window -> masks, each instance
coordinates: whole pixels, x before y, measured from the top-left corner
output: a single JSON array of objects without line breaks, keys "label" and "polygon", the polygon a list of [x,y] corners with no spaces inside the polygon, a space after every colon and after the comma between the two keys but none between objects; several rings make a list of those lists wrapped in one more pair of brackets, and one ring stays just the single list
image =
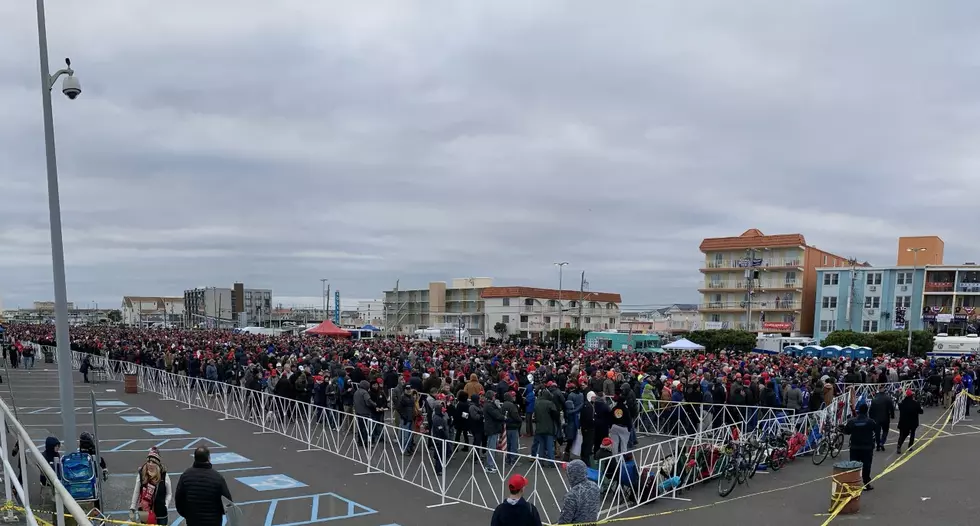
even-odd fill
[{"label": "window", "polygon": [[713,322],[721,322],[721,316],[718,314],[712,314],[710,318],[711,318],[710,321]]},{"label": "window", "polygon": [[833,309],[837,308],[837,302],[838,298],[835,296],[826,296],[822,298],[822,308],[827,309]]},{"label": "window", "polygon": [[577,302],[575,300],[571,300],[570,302],[569,300],[569,307],[575,307],[577,306]]},{"label": "window", "polygon": [[912,272],[898,272],[897,275],[897,285],[905,285],[912,284]]},{"label": "window", "polygon": [[790,284],[795,283],[797,279],[797,275],[796,271],[787,271],[786,274],[785,279],[786,283]]},{"label": "window", "polygon": [[523,323],[527,323],[528,321],[528,316],[524,315],[520,316],[520,322]]},{"label": "window", "polygon": [[598,303],[596,302],[590,302],[589,307],[590,308],[594,309],[598,308]]},{"label": "window", "polygon": [[836,330],[836,320],[821,320],[820,325],[820,333],[827,333],[832,332]]},{"label": "window", "polygon": [[548,302],[548,306],[551,307],[555,307],[556,305],[556,301],[554,300],[549,300]]},{"label": "window", "polygon": [[825,255],[823,255],[823,265],[826,266],[828,262],[828,257],[825,253]]},{"label": "window", "polygon": [[585,317],[585,323],[587,324],[591,323],[591,317]]},{"label": "window", "polygon": [[524,302],[524,305],[527,306],[533,306],[534,304],[534,300],[530,298],[526,298]]},{"label": "window", "polygon": [[911,308],[911,296],[897,296],[895,299],[895,308]]},{"label": "window", "polygon": [[720,266],[723,262],[724,258],[722,253],[715,253],[714,258],[716,265]]},{"label": "window", "polygon": [[502,305],[506,307],[509,307],[510,305],[510,298],[503,298],[502,301]]},{"label": "window", "polygon": [[836,273],[825,273],[823,277],[823,283],[825,286],[838,285],[839,283],[839,274],[835,272]]},{"label": "window", "polygon": [[862,328],[863,332],[878,332],[878,320],[864,320],[862,324]]},{"label": "window", "polygon": [[880,308],[880,296],[865,296],[865,308],[876,309]]},{"label": "window", "polygon": [[543,322],[547,324],[551,323],[551,317],[549,316],[544,316],[543,318]]},{"label": "window", "polygon": [[882,273],[878,272],[867,273],[866,284],[869,285],[881,285],[882,281]]},{"label": "window", "polygon": [[609,323],[611,324],[615,324],[616,322],[615,318],[609,318]]}]

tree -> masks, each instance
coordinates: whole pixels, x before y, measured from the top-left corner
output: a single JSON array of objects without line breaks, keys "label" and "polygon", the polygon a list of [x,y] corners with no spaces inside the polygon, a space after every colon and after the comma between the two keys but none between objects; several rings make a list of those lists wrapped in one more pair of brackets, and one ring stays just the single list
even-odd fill
[{"label": "tree", "polygon": [[496,334],[498,334],[501,340],[505,338],[508,332],[508,328],[506,324],[502,322],[498,322],[494,325],[493,329]]},{"label": "tree", "polygon": [[106,315],[110,322],[116,323],[120,323],[122,320],[122,313],[118,310],[110,310]]},{"label": "tree", "polygon": [[552,340],[557,340],[560,330],[561,340],[564,343],[569,343],[581,341],[587,331],[573,328],[562,328],[560,329],[554,329],[548,332],[548,338]]},{"label": "tree", "polygon": [[[893,330],[874,333],[863,333],[843,330],[831,332],[820,344],[824,346],[835,345],[843,347],[851,345],[857,345],[871,348],[874,354],[884,354],[904,356],[908,348],[908,331],[902,330]],[[926,353],[932,352],[934,343],[934,336],[932,331],[912,331],[912,342],[911,351],[913,357],[925,357]]]},{"label": "tree", "polygon": [[745,352],[752,351],[756,346],[757,335],[752,332],[738,330],[724,329],[719,330],[698,330],[690,332],[686,337],[689,340],[704,346],[708,352],[713,352],[730,349]]}]

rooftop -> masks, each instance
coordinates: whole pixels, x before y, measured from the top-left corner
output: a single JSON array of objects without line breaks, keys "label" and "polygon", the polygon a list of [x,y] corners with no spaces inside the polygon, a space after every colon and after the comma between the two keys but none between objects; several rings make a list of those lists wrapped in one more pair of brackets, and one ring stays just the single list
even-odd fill
[{"label": "rooftop", "polygon": [[[518,286],[509,287],[490,287],[482,289],[481,298],[516,298],[521,297],[552,300],[559,300],[559,290]],[[577,300],[610,303],[622,303],[621,295],[618,293],[596,292],[582,292],[578,290],[564,290],[560,292],[562,300]]]},{"label": "rooftop", "polygon": [[700,245],[701,252],[759,248],[792,247],[807,246],[803,234],[789,234],[765,235],[760,230],[752,228],[746,231],[739,236],[735,236],[715,238],[705,238]]}]

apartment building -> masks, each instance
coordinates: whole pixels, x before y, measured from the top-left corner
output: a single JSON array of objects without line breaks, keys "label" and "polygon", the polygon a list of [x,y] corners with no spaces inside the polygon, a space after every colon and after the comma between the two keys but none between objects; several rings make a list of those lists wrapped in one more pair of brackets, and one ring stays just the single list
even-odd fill
[{"label": "apartment building", "polygon": [[817,267],[841,267],[849,264],[847,258],[808,245],[802,234],[765,235],[759,229],[749,229],[739,236],[704,239],[699,247],[705,258],[701,270],[705,280],[698,290],[702,295],[702,302],[699,308],[702,328],[710,329],[733,329],[786,334],[813,334],[814,309],[816,294]]},{"label": "apartment building", "polygon": [[272,289],[246,289],[242,283],[235,283],[231,288],[217,287],[200,287],[184,291],[184,324],[189,327],[197,326],[224,327],[246,326],[270,321],[272,317]]},{"label": "apartment building", "polygon": [[[619,324],[621,298],[619,294],[550,289],[527,287],[493,287],[492,278],[457,278],[449,282],[431,282],[427,289],[391,290],[384,292],[385,326],[398,334],[412,334],[416,329],[431,327],[457,327],[461,323],[467,329],[482,331],[485,336],[498,337],[493,329],[498,322],[507,326],[507,334],[519,334],[525,337],[538,337],[550,330],[563,327],[587,330],[602,330],[615,329]],[[559,308],[563,319],[559,324]]]},{"label": "apartment building", "polygon": [[379,327],[384,326],[385,322],[384,315],[384,300],[362,300],[358,302],[356,310],[357,318],[364,324],[370,324]]},{"label": "apartment building", "polygon": [[184,297],[131,296],[123,296],[120,309],[122,323],[135,326],[166,325],[181,326],[184,318]]},{"label": "apartment building", "polygon": [[597,292],[587,292],[517,286],[519,287],[490,287],[481,292],[487,319],[487,326],[492,330],[498,322],[506,325],[507,335],[514,334],[529,338],[540,338],[553,329],[572,328],[588,331],[618,329],[620,320],[621,295],[617,293]]}]

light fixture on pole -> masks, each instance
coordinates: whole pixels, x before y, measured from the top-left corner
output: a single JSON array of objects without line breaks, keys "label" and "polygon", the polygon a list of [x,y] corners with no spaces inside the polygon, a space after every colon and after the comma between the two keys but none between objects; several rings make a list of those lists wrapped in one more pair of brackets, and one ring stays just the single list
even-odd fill
[{"label": "light fixture on pole", "polygon": [[558,299],[559,321],[559,327],[557,333],[557,348],[561,348],[561,333],[563,317],[562,294],[562,285],[563,267],[570,263],[566,261],[553,263],[559,268],[559,280]]},{"label": "light fixture on pole", "polygon": [[51,96],[51,91],[60,77],[65,76],[62,85],[62,91],[71,101],[81,94],[81,86],[71,67],[70,59],[65,58],[66,67],[50,74],[48,55],[44,6],[43,0],[36,0],[43,124],[46,158],[49,214],[55,305],[57,360],[61,411],[63,444],[74,451],[76,430],[70,342],[65,268],[60,203]]},{"label": "light fixture on pole", "polygon": [[327,317],[327,305],[328,295],[326,287],[329,280],[325,278],[321,278],[322,292],[321,291],[322,301],[322,306],[324,313],[324,319],[328,318]]},{"label": "light fixture on pole", "polygon": [[[928,249],[922,247],[917,247],[913,248],[907,248],[907,252],[913,253],[912,279],[910,284],[912,285],[912,292],[914,295],[914,277],[917,265],[917,254]],[[907,350],[907,356],[911,356],[912,338],[912,325],[910,316],[906,316],[906,322],[908,331]]]}]

